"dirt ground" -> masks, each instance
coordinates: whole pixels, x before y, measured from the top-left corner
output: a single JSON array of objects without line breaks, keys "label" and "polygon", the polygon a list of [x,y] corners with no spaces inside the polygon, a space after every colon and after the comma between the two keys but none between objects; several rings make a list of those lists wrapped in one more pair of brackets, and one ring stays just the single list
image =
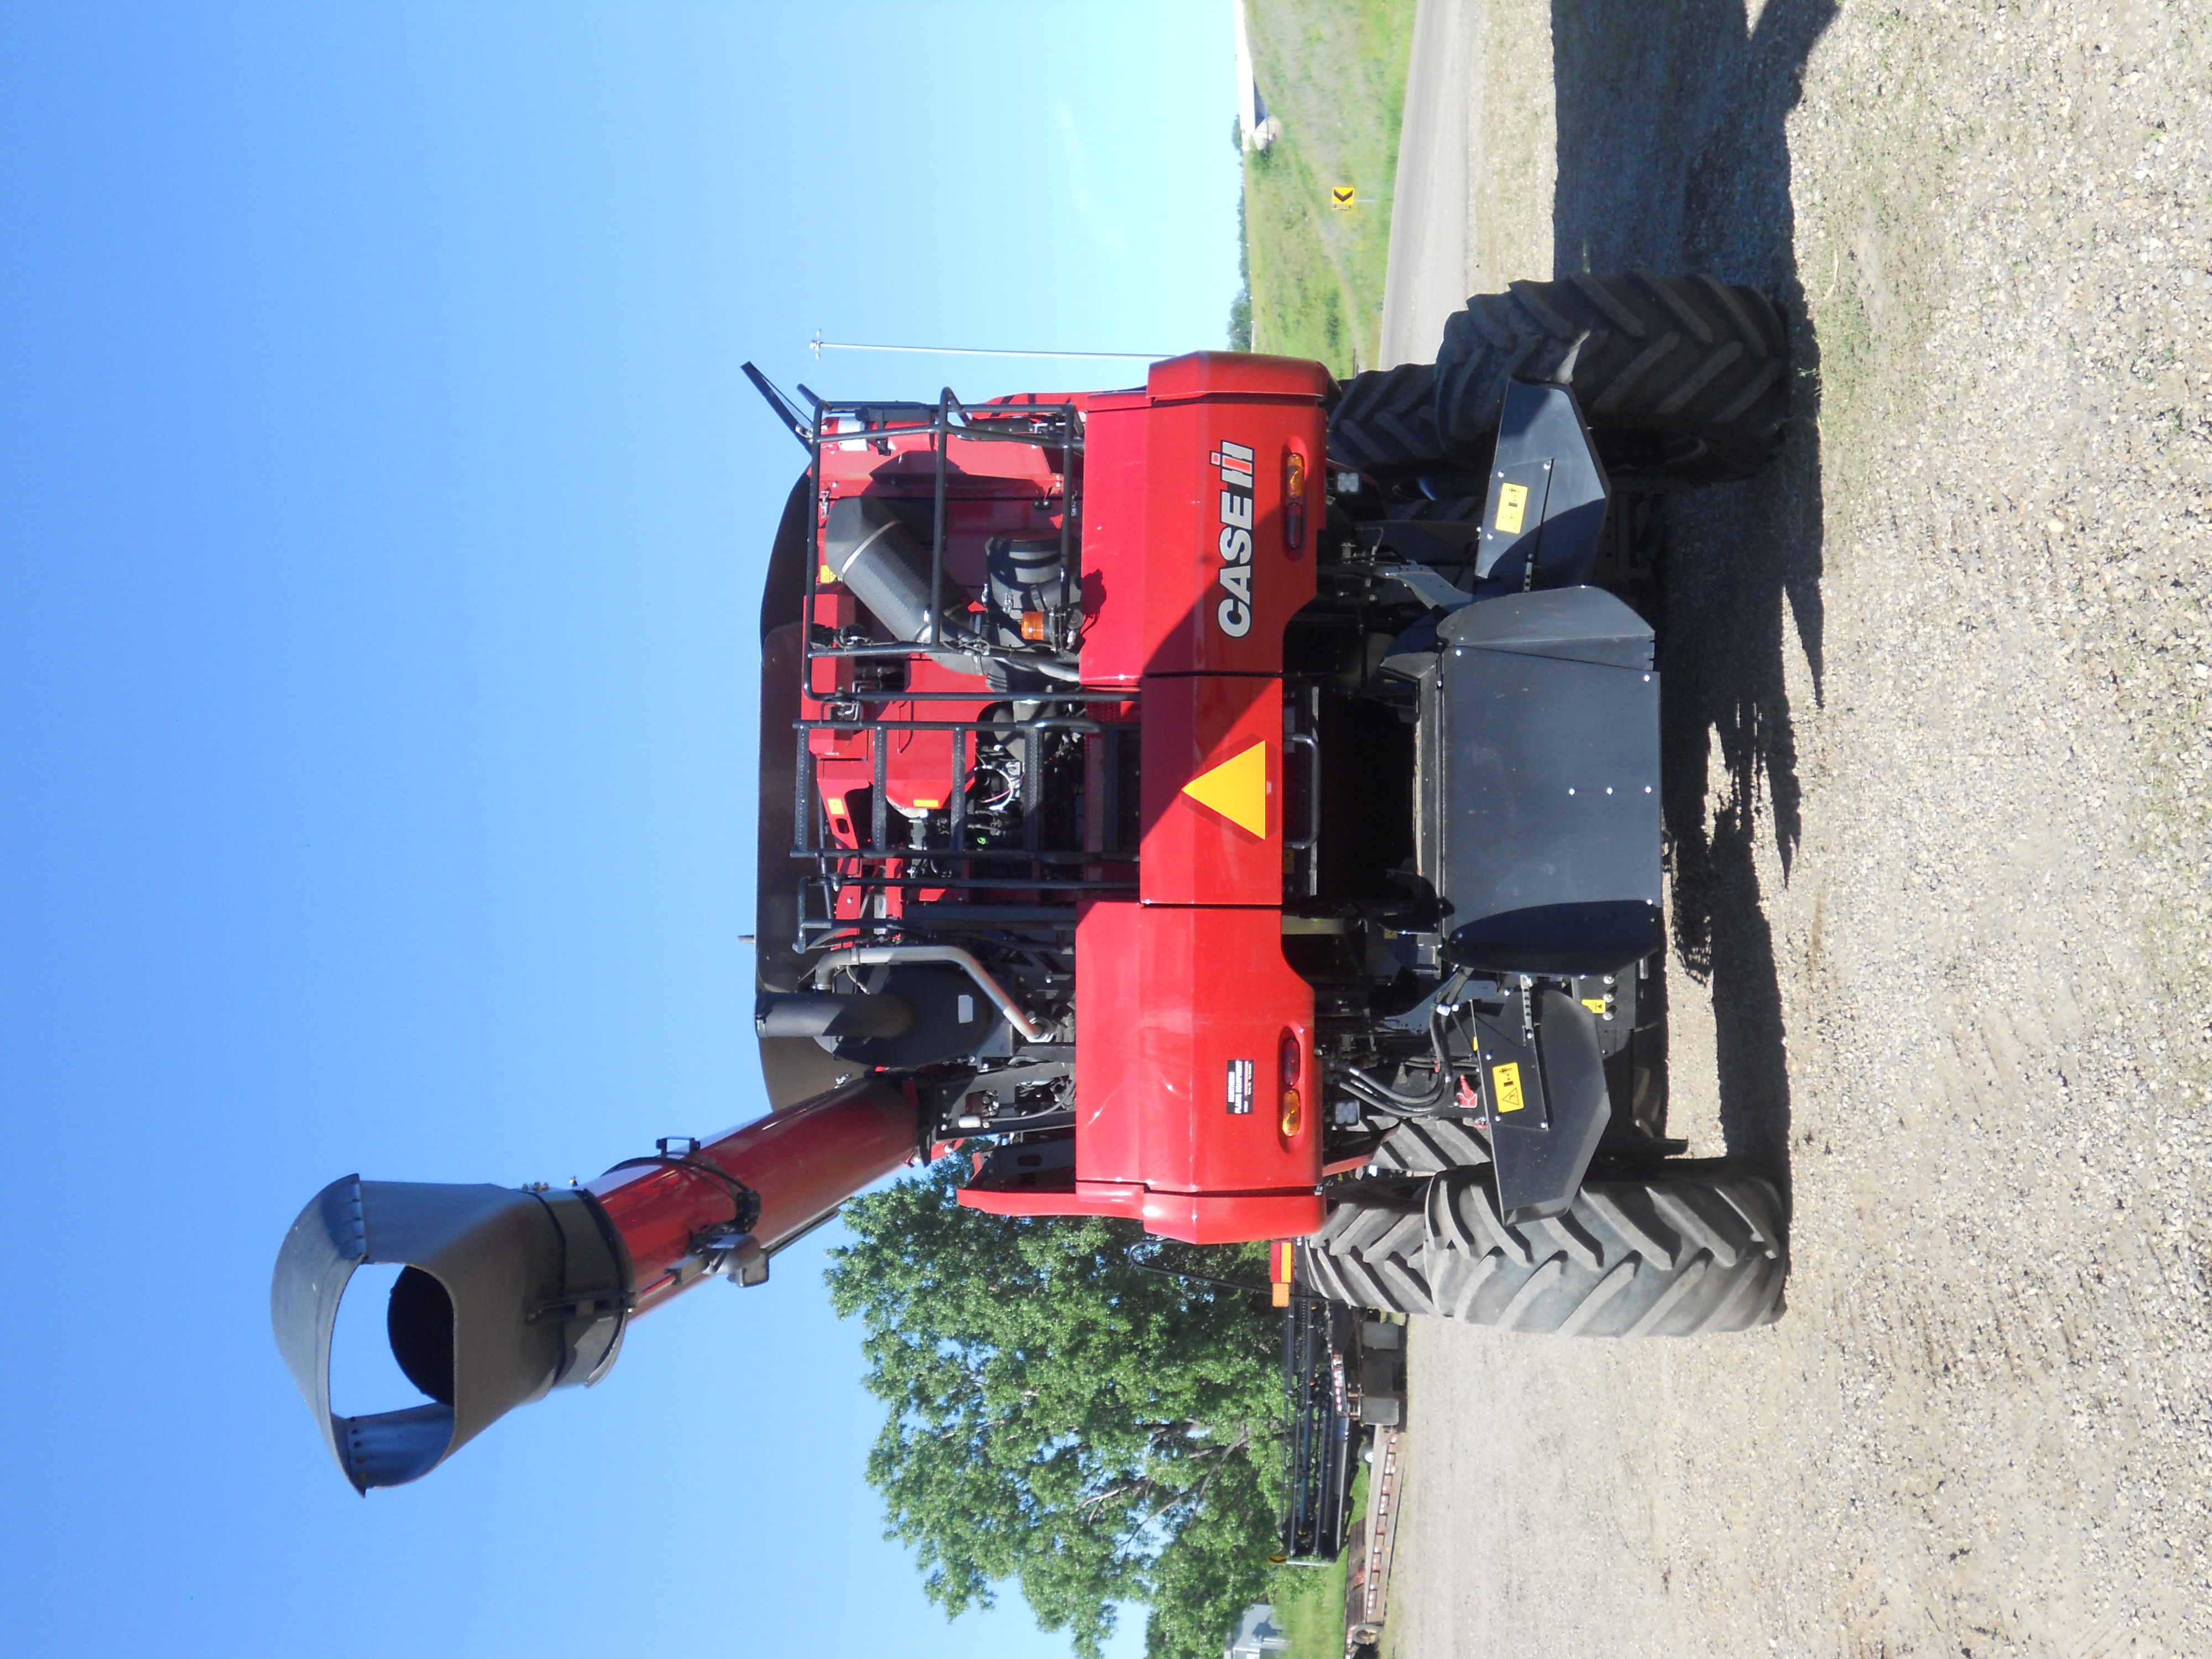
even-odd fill
[{"label": "dirt ground", "polygon": [[[1663,665],[1673,862],[1674,1132],[1761,1164],[1792,1203],[1790,1311],[1762,1333],[1665,1345],[1558,1342],[1419,1319],[1411,1344],[1412,1466],[1388,1647],[1395,1655],[2212,1655],[2212,932],[2207,915],[2212,647],[2212,4],[1886,4],[1712,0],[1514,0],[1470,67],[1470,268],[1490,278],[1633,266],[1708,270],[1783,295],[1796,336],[1798,416],[1783,459],[1758,482],[1670,503]],[[1529,64],[1549,71],[1550,95],[1528,110]],[[1548,249],[1522,217],[1550,202]],[[1551,268],[1491,270],[1518,251]]]}]

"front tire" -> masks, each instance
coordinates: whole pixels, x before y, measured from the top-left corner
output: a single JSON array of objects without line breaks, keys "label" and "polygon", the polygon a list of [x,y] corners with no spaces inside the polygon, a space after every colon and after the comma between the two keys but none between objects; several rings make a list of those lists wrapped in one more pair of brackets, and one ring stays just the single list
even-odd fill
[{"label": "front tire", "polygon": [[1686,1162],[1661,1165],[1644,1176],[1588,1179],[1565,1215],[1516,1225],[1504,1221],[1491,1165],[1448,1169],[1424,1181],[1384,1182],[1356,1188],[1334,1206],[1304,1254],[1311,1286],[1334,1301],[1386,1311],[1439,1315],[1504,1329],[1592,1337],[1681,1336],[1754,1328],[1780,1317],[1788,1267],[1779,1196],[1765,1179],[1732,1164]]}]

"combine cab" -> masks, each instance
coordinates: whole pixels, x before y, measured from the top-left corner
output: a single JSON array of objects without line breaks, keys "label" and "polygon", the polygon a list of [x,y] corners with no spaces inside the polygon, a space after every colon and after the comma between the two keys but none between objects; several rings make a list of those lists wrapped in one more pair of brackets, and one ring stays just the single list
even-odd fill
[{"label": "combine cab", "polygon": [[[1597,1336],[1744,1328],[1777,1316],[1784,1272],[1779,1200],[1755,1174],[1683,1159],[1666,1138],[1658,705],[1648,551],[1614,507],[1615,473],[1647,490],[1741,475],[1771,448],[1787,390],[1780,320],[1761,295],[1700,279],[1578,279],[1471,301],[1439,362],[1335,384],[1316,363],[1206,352],[1155,365],[1142,389],[985,403],[793,404],[754,378],[807,451],[772,551],[762,617],[757,1031],[772,1116],[709,1141],[671,1140],[572,1194],[337,1182],[303,1212],[277,1268],[279,1343],[357,1486],[416,1478],[513,1404],[604,1373],[635,1315],[706,1276],[758,1282],[774,1251],[900,1162],[955,1155],[969,1165],[961,1202],[1001,1215],[1113,1215],[1193,1243],[1296,1238],[1307,1287],[1346,1304]],[[361,1260],[408,1261],[392,1305],[393,1348],[431,1403],[376,1419],[331,1417],[325,1389],[330,1322],[346,1276]]]}]

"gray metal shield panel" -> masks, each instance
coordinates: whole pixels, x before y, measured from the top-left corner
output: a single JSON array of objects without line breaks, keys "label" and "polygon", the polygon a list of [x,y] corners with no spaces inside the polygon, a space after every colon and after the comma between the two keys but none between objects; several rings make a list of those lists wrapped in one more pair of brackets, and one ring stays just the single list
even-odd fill
[{"label": "gray metal shield panel", "polygon": [[1459,645],[1650,671],[1654,663],[1654,634],[1650,625],[1624,602],[1599,588],[1580,586],[1539,591],[1496,599],[1459,611],[1438,626],[1438,635],[1448,646]]},{"label": "gray metal shield panel", "polygon": [[[1615,625],[1577,640],[1544,602],[1593,593],[1602,606],[1575,602],[1597,621],[1627,608],[1593,589],[1482,602],[1455,613],[1446,627],[1480,618],[1489,629],[1466,629],[1443,652],[1426,748],[1437,769],[1434,867],[1427,872],[1448,908],[1444,925],[1457,959],[1484,969],[1530,972],[1612,972],[1657,946],[1661,882],[1658,678],[1649,670],[1595,659],[1633,641]],[[1517,632],[1507,626],[1517,609],[1528,626]]]},{"label": "gray metal shield panel", "polygon": [[[1569,1208],[1609,1121],[1610,1106],[1594,1017],[1571,997],[1548,986],[1539,994],[1535,1066],[1528,1067],[1531,1051],[1521,1046],[1510,1027],[1484,1027],[1484,1090],[1501,1207],[1508,1222],[1516,1223],[1561,1213]],[[1510,1115],[1500,1113],[1490,1068],[1498,1059],[1516,1060],[1523,1066],[1523,1088],[1541,1097]]]},{"label": "gray metal shield panel", "polygon": [[[1513,588],[1559,588],[1586,582],[1592,572],[1610,496],[1609,484],[1571,391],[1562,386],[1515,380],[1508,383],[1485,506],[1476,574]],[[1501,516],[1502,495],[1508,484],[1528,491],[1522,510]]]}]

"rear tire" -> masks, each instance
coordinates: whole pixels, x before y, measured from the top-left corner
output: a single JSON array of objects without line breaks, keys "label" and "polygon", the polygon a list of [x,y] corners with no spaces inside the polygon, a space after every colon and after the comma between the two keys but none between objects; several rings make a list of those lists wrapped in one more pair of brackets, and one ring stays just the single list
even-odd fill
[{"label": "rear tire", "polygon": [[1361,372],[1346,383],[1329,417],[1327,447],[1331,462],[1377,477],[1394,477],[1435,469],[1444,452],[1443,440],[1437,426],[1434,368],[1428,364],[1407,364],[1385,370]]},{"label": "rear tire", "polygon": [[1449,446],[1480,447],[1497,426],[1509,377],[1570,382],[1618,487],[1711,483],[1748,477],[1766,463],[1778,446],[1789,404],[1787,337],[1779,312],[1757,290],[1701,276],[1663,276],[1640,271],[1620,276],[1577,275],[1559,283],[1514,283],[1506,295],[1477,295],[1448,324],[1436,367],[1437,423]]},{"label": "rear tire", "polygon": [[[1583,273],[1553,283],[1514,283],[1506,294],[1476,295],[1448,324],[1436,363],[1359,374],[1346,385],[1330,422],[1331,458],[1376,477],[1400,477],[1487,463],[1509,379],[1571,384],[1617,489],[1668,489],[1747,477],[1765,465],[1778,446],[1789,406],[1788,339],[1780,312],[1758,290],[1702,276],[1664,276],[1642,271],[1601,277]],[[1425,412],[1416,406],[1425,383],[1431,403]]]},{"label": "rear tire", "polygon": [[1682,1162],[1660,1166],[1647,1175],[1587,1180],[1565,1215],[1515,1226],[1503,1221],[1491,1165],[1449,1169],[1424,1182],[1391,1182],[1359,1188],[1334,1206],[1304,1254],[1312,1287],[1334,1301],[1386,1311],[1431,1314],[1517,1331],[1601,1337],[1682,1336],[1753,1328],[1780,1317],[1788,1267],[1779,1196],[1764,1178],[1731,1164]]}]

